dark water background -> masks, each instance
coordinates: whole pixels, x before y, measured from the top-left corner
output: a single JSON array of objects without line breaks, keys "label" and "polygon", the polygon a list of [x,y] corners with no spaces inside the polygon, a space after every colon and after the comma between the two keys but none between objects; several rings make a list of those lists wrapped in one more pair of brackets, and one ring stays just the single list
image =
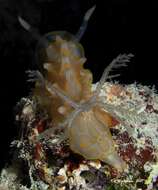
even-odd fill
[{"label": "dark water background", "polygon": [[[37,28],[41,34],[56,30],[65,30],[75,34],[81,24],[84,13],[97,2],[94,0],[0,0],[0,81],[1,85],[0,92],[1,97],[0,101],[0,114],[1,118],[0,123],[0,166],[2,167],[9,157],[9,145],[12,139],[14,139],[18,132],[14,124],[14,113],[13,109],[17,102],[23,97],[28,95],[30,91],[31,85],[26,82],[27,78],[25,71],[29,69],[35,68],[33,59],[35,54],[36,41],[32,38],[30,34],[21,27],[18,22],[17,17],[19,15],[28,21],[29,23]],[[85,53],[88,60],[85,67],[90,69],[94,75],[94,82],[96,82],[100,77],[104,68],[109,64],[112,59],[121,53],[132,53],[135,55],[128,67],[123,70],[119,70],[121,77],[117,79],[126,84],[131,83],[136,81],[143,84],[150,85],[155,85],[158,89],[158,81],[157,66],[158,62],[157,55],[157,27],[158,23],[156,5],[156,1],[152,0],[147,2],[143,1],[123,0],[115,0],[105,1],[98,0],[97,4],[97,8],[90,21],[87,31],[81,41],[85,49]]]}]

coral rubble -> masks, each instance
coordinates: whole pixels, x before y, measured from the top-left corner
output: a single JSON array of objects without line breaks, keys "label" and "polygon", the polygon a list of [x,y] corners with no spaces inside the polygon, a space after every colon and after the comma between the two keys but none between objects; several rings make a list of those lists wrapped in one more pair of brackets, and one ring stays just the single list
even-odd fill
[{"label": "coral rubble", "polygon": [[[115,120],[113,120],[114,125],[110,128],[110,130],[115,143],[116,149],[121,158],[126,162],[127,166],[126,170],[121,173],[111,166],[98,160],[87,160],[81,156],[72,152],[69,147],[69,142],[63,138],[64,133],[62,129],[56,128],[52,133],[48,134],[43,139],[40,135],[53,124],[46,111],[42,109],[34,97],[24,98],[17,104],[16,120],[21,134],[19,138],[11,143],[11,146],[14,152],[11,166],[6,167],[1,171],[0,182],[0,190],[85,190],[114,190],[118,189],[131,190],[155,190],[158,186],[158,182],[157,178],[158,174],[158,95],[155,89],[149,87],[136,84],[126,85],[121,85],[117,83],[110,83],[106,82],[101,90],[99,98],[104,102],[119,107],[124,108],[129,112],[123,111],[125,109],[115,110],[116,114],[131,128],[127,127]],[[96,85],[93,85],[92,90],[95,90]]]}]

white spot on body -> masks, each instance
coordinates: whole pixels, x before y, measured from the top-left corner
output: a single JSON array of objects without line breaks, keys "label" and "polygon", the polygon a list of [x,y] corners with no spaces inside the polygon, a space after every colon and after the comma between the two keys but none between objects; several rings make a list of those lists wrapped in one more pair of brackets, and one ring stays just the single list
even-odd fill
[{"label": "white spot on body", "polygon": [[58,112],[63,115],[65,114],[66,110],[67,109],[63,106],[61,106],[58,108]]}]

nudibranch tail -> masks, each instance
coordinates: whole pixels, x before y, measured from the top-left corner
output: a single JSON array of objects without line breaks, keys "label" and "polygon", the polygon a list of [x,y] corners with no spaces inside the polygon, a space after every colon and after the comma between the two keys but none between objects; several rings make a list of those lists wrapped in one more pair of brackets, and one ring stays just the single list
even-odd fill
[{"label": "nudibranch tail", "polygon": [[102,161],[112,166],[118,170],[119,172],[123,172],[127,167],[127,164],[120,158],[116,152],[111,153],[113,154],[109,154],[109,155],[104,158],[106,159],[102,159]]}]

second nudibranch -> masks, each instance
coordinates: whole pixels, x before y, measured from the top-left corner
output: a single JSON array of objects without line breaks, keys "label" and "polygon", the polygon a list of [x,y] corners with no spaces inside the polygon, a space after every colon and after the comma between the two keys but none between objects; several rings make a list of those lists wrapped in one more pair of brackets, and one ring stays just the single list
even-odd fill
[{"label": "second nudibranch", "polygon": [[[126,167],[125,162],[120,158],[115,149],[115,144],[109,129],[113,124],[113,114],[109,113],[109,107],[105,112],[106,106],[100,106],[101,104],[97,103],[98,93],[99,89],[103,82],[103,79],[106,79],[109,72],[112,67],[117,68],[115,67],[117,60],[121,67],[121,57],[113,61],[105,71],[96,91],[92,92],[92,73],[88,70],[84,69],[83,65],[86,60],[84,56],[84,52],[82,46],[77,41],[73,40],[69,33],[58,32],[48,34],[46,37],[54,36],[52,41],[45,50],[44,56],[45,62],[43,66],[45,70],[44,77],[44,85],[41,85],[38,80],[35,85],[34,94],[37,97],[40,103],[47,111],[52,120],[53,126],[60,126],[61,123],[67,121],[65,127],[66,134],[72,151],[81,155],[87,159],[98,159],[109,164],[122,172]],[[128,61],[129,57],[124,55],[122,59],[124,63]]]}]

